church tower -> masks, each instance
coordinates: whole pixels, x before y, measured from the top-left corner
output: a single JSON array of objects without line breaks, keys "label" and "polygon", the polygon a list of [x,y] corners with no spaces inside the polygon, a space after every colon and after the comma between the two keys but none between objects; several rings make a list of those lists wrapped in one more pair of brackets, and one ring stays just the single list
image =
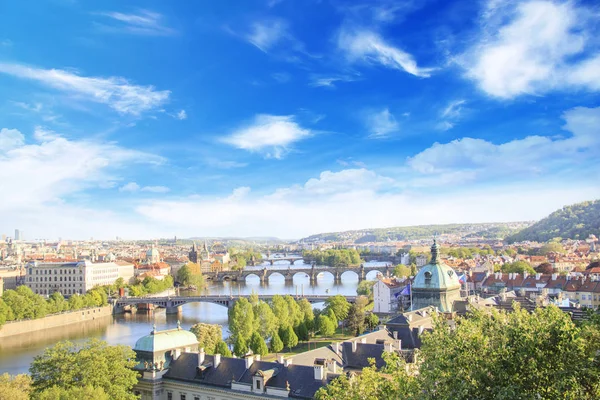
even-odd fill
[{"label": "church tower", "polygon": [[189,260],[194,263],[198,263],[198,251],[197,246],[195,242],[193,242],[193,244],[188,256]]},{"label": "church tower", "polygon": [[454,301],[461,299],[460,292],[461,285],[455,272],[452,268],[442,262],[440,258],[440,248],[435,238],[431,250],[432,258],[430,263],[422,267],[415,277],[411,288],[412,292],[412,310],[415,310],[426,307],[431,306],[437,307],[441,312],[452,312]]}]

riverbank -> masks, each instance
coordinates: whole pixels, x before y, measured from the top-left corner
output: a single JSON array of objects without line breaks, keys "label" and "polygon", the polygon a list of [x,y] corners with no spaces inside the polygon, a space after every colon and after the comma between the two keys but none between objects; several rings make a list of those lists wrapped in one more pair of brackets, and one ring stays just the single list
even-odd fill
[{"label": "riverbank", "polygon": [[43,330],[50,329],[93,320],[112,315],[112,305],[90,308],[66,312],[59,314],[52,315],[37,319],[14,321],[5,323],[0,329],[0,339],[16,335],[20,335]]}]

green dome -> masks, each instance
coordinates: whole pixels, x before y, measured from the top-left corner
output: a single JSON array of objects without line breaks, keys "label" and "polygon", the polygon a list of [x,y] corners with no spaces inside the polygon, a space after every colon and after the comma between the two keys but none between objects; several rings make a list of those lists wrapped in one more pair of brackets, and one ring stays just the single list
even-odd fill
[{"label": "green dome", "polygon": [[195,333],[181,329],[171,329],[173,330],[161,331],[158,332],[155,330],[150,334],[138,339],[133,349],[138,351],[153,352],[151,353],[186,347],[191,347],[199,345]]},{"label": "green dome", "polygon": [[412,289],[415,290],[423,289],[425,290],[430,289],[434,290],[441,289],[453,289],[460,288],[461,286],[456,273],[452,268],[442,262],[439,258],[439,246],[434,238],[434,243],[431,248],[432,258],[431,262],[421,268],[415,277],[413,282]]}]

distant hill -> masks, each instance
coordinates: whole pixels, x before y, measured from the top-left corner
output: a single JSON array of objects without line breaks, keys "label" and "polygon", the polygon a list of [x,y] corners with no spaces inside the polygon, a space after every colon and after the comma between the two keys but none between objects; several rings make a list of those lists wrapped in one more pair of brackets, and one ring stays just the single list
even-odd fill
[{"label": "distant hill", "polygon": [[559,236],[564,239],[586,239],[591,233],[600,237],[600,200],[588,201],[568,206],[554,212],[547,217],[532,225],[506,238],[509,243],[525,241],[530,241],[545,242]]},{"label": "distant hill", "polygon": [[357,244],[371,242],[379,242],[409,240],[430,239],[436,233],[440,235],[454,235],[461,238],[480,237],[488,239],[502,239],[508,235],[516,232],[532,224],[532,222],[515,222],[511,223],[487,223],[465,224],[428,225],[367,229],[329,233],[323,233],[309,236],[300,240],[302,242],[323,242],[352,241]]}]

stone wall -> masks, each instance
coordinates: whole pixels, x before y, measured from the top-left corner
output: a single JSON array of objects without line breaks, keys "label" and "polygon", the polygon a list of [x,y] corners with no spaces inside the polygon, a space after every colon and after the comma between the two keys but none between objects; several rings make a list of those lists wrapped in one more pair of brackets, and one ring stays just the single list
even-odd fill
[{"label": "stone wall", "polygon": [[89,321],[112,315],[112,305],[101,307],[97,307],[67,312],[55,315],[48,316],[43,318],[5,323],[0,329],[0,338],[23,334],[48,329]]}]

